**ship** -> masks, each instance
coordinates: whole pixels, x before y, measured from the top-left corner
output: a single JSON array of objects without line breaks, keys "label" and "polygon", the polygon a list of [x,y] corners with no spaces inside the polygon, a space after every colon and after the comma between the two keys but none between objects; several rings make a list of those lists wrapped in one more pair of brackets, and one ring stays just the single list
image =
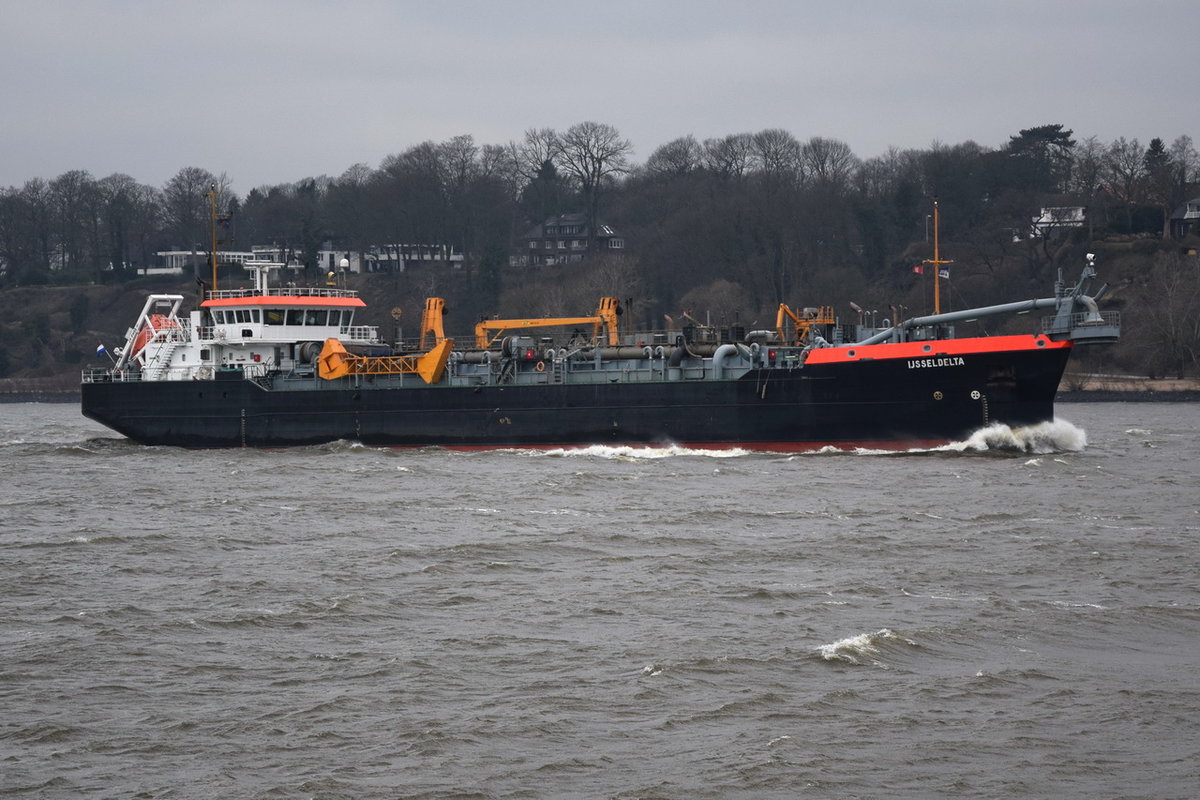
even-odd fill
[{"label": "ship", "polygon": [[[594,445],[670,446],[788,452],[860,448],[899,450],[944,445],[997,422],[1016,428],[1054,420],[1054,398],[1074,346],[1117,341],[1121,332],[1118,312],[1100,310],[1089,290],[1097,271],[1091,253],[1073,285],[1059,273],[1052,296],[942,313],[938,299],[940,261],[934,240],[935,313],[901,320],[841,322],[830,305],[796,309],[780,303],[773,329],[711,326],[689,316],[656,332],[623,332],[619,301],[602,297],[592,313],[574,317],[481,320],[461,343],[445,334],[443,299],[425,299],[418,339],[386,342],[377,327],[359,324],[364,302],[356,291],[336,285],[296,286],[280,278],[282,263],[246,262],[254,280],[250,288],[218,289],[215,263],[212,290],[203,290],[196,308],[184,313],[182,294],[151,294],[108,365],[82,371],[81,413],[140,444],[192,448],[313,446],[343,440],[374,447],[507,448],[564,448]],[[1006,335],[956,335],[956,325],[981,318],[1044,311],[1039,331]]]}]

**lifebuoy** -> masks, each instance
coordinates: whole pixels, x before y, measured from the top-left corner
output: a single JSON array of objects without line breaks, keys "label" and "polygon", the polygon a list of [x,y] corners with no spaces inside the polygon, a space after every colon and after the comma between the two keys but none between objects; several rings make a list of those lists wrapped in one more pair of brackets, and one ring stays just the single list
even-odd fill
[{"label": "lifebuoy", "polygon": [[540,360],[536,363],[535,368],[537,372],[544,372],[545,368],[545,363]]}]

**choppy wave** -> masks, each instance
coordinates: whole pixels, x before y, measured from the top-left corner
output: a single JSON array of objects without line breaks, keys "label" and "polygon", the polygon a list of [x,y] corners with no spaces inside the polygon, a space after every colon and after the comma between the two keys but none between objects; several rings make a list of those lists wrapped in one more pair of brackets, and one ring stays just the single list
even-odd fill
[{"label": "choppy wave", "polygon": [[1194,572],[1195,487],[1200,481],[1200,405],[1070,404],[1067,414],[1087,431],[1088,446],[1070,423],[986,435],[935,451],[811,455],[607,446],[562,452],[367,449],[353,443],[273,450],[192,451],[102,440],[72,407],[0,409],[0,449],[8,467],[0,487],[0,638],[4,725],[0,796],[84,797],[102,785],[113,796],[517,797],[525,795],[718,798],[1012,796],[1193,796],[1196,747],[1185,733],[1200,715],[1200,695],[1179,680],[1193,666],[1200,607]]},{"label": "choppy wave", "polygon": [[883,628],[872,633],[864,633],[842,639],[831,644],[820,645],[816,650],[824,660],[845,663],[853,665],[864,665],[885,666],[880,659],[883,649],[890,644],[895,644],[916,647],[916,642],[898,635],[888,628]]},{"label": "choppy wave", "polygon": [[973,433],[966,441],[947,445],[944,449],[979,452],[996,451],[1036,454],[1045,454],[1082,451],[1087,445],[1087,431],[1062,418],[1029,426],[1013,428],[999,423],[988,426]]},{"label": "choppy wave", "polygon": [[[845,448],[830,445],[787,455],[788,457],[909,455],[931,453],[1019,453],[1039,455],[1081,451],[1087,447],[1087,432],[1062,418],[1049,422],[1014,428],[1002,423],[993,424],[976,431],[966,439],[931,448],[911,448],[902,450],[859,447]],[[588,445],[545,449],[514,448],[507,450],[488,450],[483,453],[507,452],[554,458],[597,458],[616,461],[658,460],[686,457],[725,459],[780,454],[755,450],[751,447],[705,448],[676,445]],[[72,456],[92,456],[149,449],[127,439],[93,437],[78,442],[33,442],[17,438],[0,443],[0,447],[30,455],[50,454]],[[439,453],[452,452],[436,447],[397,451],[393,448],[370,446],[354,440],[339,440],[300,449],[323,454],[370,453],[391,454],[421,452]],[[1126,433],[1144,433],[1135,429]]]},{"label": "choppy wave", "polygon": [[[1013,428],[1000,422],[977,430],[964,440],[930,448],[915,448],[896,450],[858,447],[847,449],[830,446],[789,455],[795,457],[842,455],[865,456],[889,456],[931,453],[1011,453],[1040,455],[1083,451],[1087,445],[1087,432],[1064,419]],[[594,445],[578,448],[559,448],[534,452],[540,455],[559,457],[596,457],[614,460],[644,460],[683,457],[698,457],[723,459],[765,454],[750,448],[715,449],[693,448],[674,445],[664,446],[625,446]]]}]

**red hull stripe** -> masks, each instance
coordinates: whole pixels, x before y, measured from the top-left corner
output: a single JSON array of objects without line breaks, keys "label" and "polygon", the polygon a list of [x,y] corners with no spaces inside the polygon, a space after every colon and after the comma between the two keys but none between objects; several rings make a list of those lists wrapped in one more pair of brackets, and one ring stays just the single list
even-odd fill
[{"label": "red hull stripe", "polygon": [[1073,345],[1070,341],[1053,341],[1041,335],[1011,335],[1004,336],[941,340],[922,342],[889,343],[863,346],[844,346],[814,349],[809,352],[805,363],[809,365],[850,362],[865,360],[929,358],[944,356],[1012,351],[1050,350],[1069,348]]},{"label": "red hull stripe", "polygon": [[659,444],[637,443],[549,444],[436,445],[422,446],[393,446],[389,449],[422,449],[429,447],[445,450],[463,452],[506,450],[582,450],[591,447],[625,448],[655,450],[678,447],[690,450],[744,450],[754,452],[797,453],[811,452],[830,448],[842,451],[851,451],[859,449],[900,452],[915,449],[927,449],[948,444],[949,439],[922,439],[916,440],[894,441],[890,440],[777,442],[696,442]]},{"label": "red hull stripe", "polygon": [[202,302],[201,306],[207,308],[215,307],[246,306],[262,307],[301,306],[313,308],[320,307],[365,307],[365,302],[359,298],[344,298],[296,296],[247,296],[249,297],[212,299]]}]

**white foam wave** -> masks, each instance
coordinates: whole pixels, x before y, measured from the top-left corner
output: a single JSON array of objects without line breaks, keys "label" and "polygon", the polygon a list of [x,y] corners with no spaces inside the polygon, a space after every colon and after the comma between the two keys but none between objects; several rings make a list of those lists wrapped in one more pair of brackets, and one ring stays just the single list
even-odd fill
[{"label": "white foam wave", "polygon": [[993,424],[976,431],[964,441],[951,443],[932,450],[948,452],[971,452],[1004,451],[1042,455],[1063,452],[1079,452],[1087,447],[1087,432],[1064,419],[1056,419],[1049,422],[1014,428],[1002,423]]},{"label": "white foam wave", "polygon": [[[788,460],[830,455],[853,456],[899,456],[941,452],[952,453],[1012,452],[1036,455],[1082,451],[1087,445],[1086,431],[1063,418],[1047,422],[1014,428],[1002,423],[995,423],[974,432],[967,439],[929,448],[911,448],[902,450],[858,447],[848,449],[829,446],[790,455]],[[1037,466],[1042,462],[1032,458],[1026,465]]]},{"label": "white foam wave", "polygon": [[881,665],[876,658],[879,654],[879,646],[882,642],[890,640],[902,641],[912,645],[916,643],[902,638],[889,629],[884,628],[872,633],[865,633],[843,639],[831,644],[822,645],[816,649],[825,661],[837,661],[855,665],[868,664]]}]

